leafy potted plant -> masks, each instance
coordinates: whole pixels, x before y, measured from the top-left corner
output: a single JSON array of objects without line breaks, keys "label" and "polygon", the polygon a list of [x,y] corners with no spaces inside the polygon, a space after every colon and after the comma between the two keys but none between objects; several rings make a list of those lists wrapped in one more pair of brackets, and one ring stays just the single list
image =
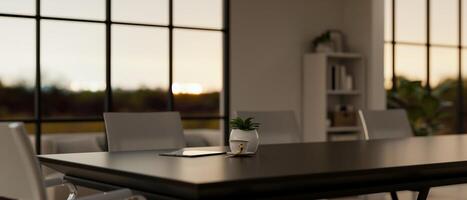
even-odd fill
[{"label": "leafy potted plant", "polygon": [[235,147],[231,146],[235,143],[232,141],[245,141],[248,143],[247,146],[246,153],[256,153],[259,143],[259,136],[257,130],[261,124],[253,122],[253,118],[241,119],[243,118],[238,117],[231,120],[230,124],[232,128],[229,139],[231,149],[235,149]]},{"label": "leafy potted plant", "polygon": [[443,101],[441,97],[451,89],[456,87],[455,82],[450,81],[446,81],[429,91],[422,85],[421,81],[412,81],[402,77],[398,77],[397,86],[398,86],[396,91],[389,90],[387,94],[388,100],[387,99],[388,108],[401,108],[406,110],[415,135],[418,136],[422,136],[433,135],[443,129],[443,121],[449,119],[449,113],[445,110],[451,106],[451,102]]}]

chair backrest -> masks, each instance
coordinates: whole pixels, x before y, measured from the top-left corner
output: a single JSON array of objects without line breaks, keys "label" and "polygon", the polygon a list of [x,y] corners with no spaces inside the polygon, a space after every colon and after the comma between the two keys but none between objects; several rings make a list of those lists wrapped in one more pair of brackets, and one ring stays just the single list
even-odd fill
[{"label": "chair backrest", "polygon": [[156,113],[104,113],[105,126],[107,139],[108,148],[108,152],[121,151],[150,150],[180,148],[187,146],[184,137],[180,114],[177,112],[158,112]]},{"label": "chair backrest", "polygon": [[392,109],[388,110],[372,110],[374,111],[366,110],[359,110],[358,112],[359,118],[363,128],[364,136],[366,140],[375,139],[379,139],[400,138],[409,137],[413,136],[412,130],[405,110],[399,109]]},{"label": "chair backrest", "polygon": [[13,199],[36,200],[45,200],[46,198],[45,189],[38,161],[34,154],[30,140],[29,140],[25,129],[23,123],[0,123],[0,197],[4,197]]},{"label": "chair backrest", "polygon": [[296,143],[301,141],[298,124],[293,111],[238,111],[236,116],[243,118],[253,117],[255,122],[261,123],[258,132],[260,139],[260,144],[268,144],[291,143]]}]

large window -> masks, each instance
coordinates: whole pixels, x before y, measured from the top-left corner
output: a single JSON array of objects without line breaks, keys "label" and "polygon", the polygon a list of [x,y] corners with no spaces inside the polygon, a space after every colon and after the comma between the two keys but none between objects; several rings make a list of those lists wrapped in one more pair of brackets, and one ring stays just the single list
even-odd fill
[{"label": "large window", "polygon": [[385,86],[388,91],[388,98],[389,106],[393,107],[395,103],[408,110],[412,125],[420,129],[429,127],[433,130],[418,130],[421,135],[424,133],[433,134],[463,133],[467,124],[467,117],[465,107],[467,90],[464,86],[467,80],[466,55],[467,33],[467,0],[385,0]]},{"label": "large window", "polygon": [[40,135],[47,133],[103,132],[102,112],[131,112],[180,111],[186,129],[213,129],[226,134],[229,114],[228,87],[228,0],[44,0],[0,0],[0,121],[26,121],[29,132],[36,134],[37,149],[40,149]]}]

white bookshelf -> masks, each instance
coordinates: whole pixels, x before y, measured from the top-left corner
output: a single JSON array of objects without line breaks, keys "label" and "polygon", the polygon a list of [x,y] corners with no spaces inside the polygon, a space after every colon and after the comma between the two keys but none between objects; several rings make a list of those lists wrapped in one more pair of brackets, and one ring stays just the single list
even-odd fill
[{"label": "white bookshelf", "polygon": [[355,53],[347,53],[338,52],[334,53],[316,53],[314,54],[321,55],[325,56],[329,58],[344,59],[360,59],[364,58],[359,54]]},{"label": "white bookshelf", "polygon": [[341,127],[327,127],[327,132],[330,133],[349,132],[355,132],[360,131],[360,127],[358,126],[343,126]]},{"label": "white bookshelf", "polygon": [[[366,108],[366,74],[364,57],[356,53],[311,53],[304,55],[303,78],[303,91],[302,108],[304,140],[308,142],[315,141],[340,140],[346,140],[359,137],[361,129],[357,124],[350,126],[335,126],[328,127],[327,119],[329,118],[329,114],[337,104],[344,105],[352,105],[356,110]],[[332,88],[332,71],[331,66],[345,66],[345,71],[353,78],[353,89]]]}]

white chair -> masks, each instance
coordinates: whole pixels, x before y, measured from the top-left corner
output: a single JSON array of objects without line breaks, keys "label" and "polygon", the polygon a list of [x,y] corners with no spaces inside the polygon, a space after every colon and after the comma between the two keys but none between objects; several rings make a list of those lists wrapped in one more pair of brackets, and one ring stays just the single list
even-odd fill
[{"label": "white chair", "polygon": [[402,138],[408,137],[412,137],[413,135],[409,120],[405,111],[401,109],[393,109],[389,110],[359,110],[358,113],[360,121],[362,125],[365,140],[376,139]]},{"label": "white chair", "polygon": [[[27,136],[23,123],[0,123],[0,159],[2,163],[0,166],[0,197],[15,199],[30,200],[47,200],[45,189],[48,187],[62,185],[67,185],[70,190],[69,200],[75,199],[77,194],[75,186],[65,181],[62,176],[43,181],[39,163],[34,154],[31,143]],[[89,196],[81,198],[81,200],[96,200],[119,199],[125,199],[129,198],[144,199],[144,197],[138,196],[133,196],[132,191],[128,189],[122,189],[113,191]]]},{"label": "white chair", "polygon": [[[409,120],[405,111],[401,109],[392,109],[388,110],[358,110],[359,117],[363,130],[365,140],[382,139],[401,138],[412,137],[413,135]],[[390,192],[391,197],[393,200],[397,200],[398,198],[396,191],[392,191],[394,192]]]},{"label": "white chair", "polygon": [[260,126],[258,130],[258,133],[260,137],[260,144],[269,144],[292,143],[296,143],[301,141],[298,124],[293,111],[237,111],[237,116],[242,118],[246,118],[250,117],[254,118],[254,121],[260,123]]},{"label": "white chair", "polygon": [[168,149],[181,148],[186,146],[183,131],[180,114],[177,112],[160,112],[156,113],[104,113],[105,126],[106,130],[108,152],[123,151],[149,150],[162,149]]}]

